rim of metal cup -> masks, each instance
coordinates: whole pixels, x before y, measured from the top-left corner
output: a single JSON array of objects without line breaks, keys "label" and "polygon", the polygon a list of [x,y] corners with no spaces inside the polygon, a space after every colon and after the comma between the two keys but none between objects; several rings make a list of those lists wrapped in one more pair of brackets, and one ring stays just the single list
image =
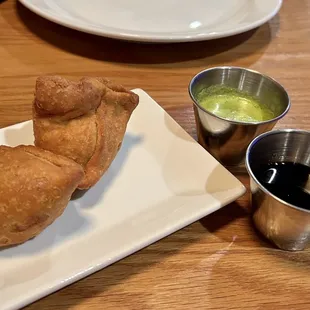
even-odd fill
[{"label": "rim of metal cup", "polygon": [[[256,125],[267,124],[272,122],[277,121],[285,116],[288,112],[290,110],[291,104],[290,98],[286,90],[279,82],[267,75],[261,73],[257,71],[250,69],[241,67],[229,66],[220,66],[218,67],[212,67],[201,71],[194,76],[191,80],[188,87],[189,94],[196,107],[200,109],[206,113],[218,119],[228,122],[232,124],[241,125]],[[195,97],[192,92],[193,85],[196,79],[202,74],[210,71],[219,70],[231,69],[235,69],[243,71],[251,72],[252,73],[257,74],[267,79],[273,83],[283,91],[287,98],[287,106],[284,112],[277,116],[269,120],[257,122],[247,122],[235,121],[224,118],[217,115],[205,109],[196,101]]]},{"label": "rim of metal cup", "polygon": [[263,186],[258,180],[252,170],[249,161],[251,151],[254,145],[259,141],[263,139],[268,136],[281,133],[291,133],[289,132],[298,133],[303,133],[309,135],[310,135],[310,131],[306,130],[296,129],[275,129],[277,130],[272,130],[261,134],[254,139],[252,141],[249,145],[246,152],[245,164],[247,171],[250,176],[258,185],[262,191],[274,198],[274,199],[287,206],[303,212],[310,213],[310,210],[304,209],[297,206],[289,203],[284,200],[283,200],[272,193]]}]

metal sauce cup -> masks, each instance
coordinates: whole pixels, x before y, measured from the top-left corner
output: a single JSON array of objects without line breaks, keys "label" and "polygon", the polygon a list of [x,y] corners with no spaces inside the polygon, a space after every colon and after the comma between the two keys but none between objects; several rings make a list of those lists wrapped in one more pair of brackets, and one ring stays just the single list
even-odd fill
[{"label": "metal sauce cup", "polygon": [[[214,156],[218,161],[227,166],[234,166],[244,164],[246,150],[249,144],[256,136],[273,128],[278,120],[282,118],[288,111],[290,107],[290,100],[288,95],[284,88],[277,82],[271,78],[255,71],[243,68],[233,67],[218,67],[205,70],[197,74],[191,81],[189,87],[189,93],[194,103],[194,108],[198,138],[198,142]],[[267,121],[252,123],[248,123],[232,121],[219,117],[200,106],[196,98],[202,89],[219,84],[234,88],[258,98],[262,104],[266,104],[271,109],[276,116],[272,119]]]},{"label": "metal sauce cup", "polygon": [[294,162],[310,166],[310,131],[306,131],[289,129],[283,129],[265,133],[257,137],[249,146],[246,153],[246,167],[250,176],[251,196],[251,200],[253,208],[253,220],[255,225],[260,232],[277,246],[282,249],[292,251],[303,250],[310,242],[310,211],[288,203],[282,200],[267,190],[259,181],[256,176],[258,170],[260,165],[272,162]]}]

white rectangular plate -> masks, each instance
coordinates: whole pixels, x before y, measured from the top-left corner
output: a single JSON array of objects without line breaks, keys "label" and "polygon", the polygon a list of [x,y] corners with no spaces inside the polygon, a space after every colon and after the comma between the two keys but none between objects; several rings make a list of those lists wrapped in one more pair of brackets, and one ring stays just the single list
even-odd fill
[{"label": "white rectangular plate", "polygon": [[[22,307],[105,267],[196,221],[235,200],[245,192],[244,186],[229,172],[222,166],[195,141],[151,98],[143,90],[137,89],[133,91],[140,96],[140,104],[134,112],[128,126],[122,147],[110,168],[97,185],[78,197],[73,198],[62,216],[37,237],[22,245],[7,249],[0,250],[0,308],[4,310]],[[0,129],[0,144],[15,146],[19,144],[33,144],[32,121]]]}]

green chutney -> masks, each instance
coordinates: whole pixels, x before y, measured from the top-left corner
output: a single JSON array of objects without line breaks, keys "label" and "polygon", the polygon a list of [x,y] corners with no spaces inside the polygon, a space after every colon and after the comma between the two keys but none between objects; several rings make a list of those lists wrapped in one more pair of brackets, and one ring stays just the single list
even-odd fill
[{"label": "green chutney", "polygon": [[269,109],[266,105],[261,103],[258,99],[236,89],[221,85],[215,85],[204,89],[198,94],[197,98],[198,104],[206,110],[218,116],[229,120],[243,122],[258,122],[270,120],[275,117],[275,113]]}]

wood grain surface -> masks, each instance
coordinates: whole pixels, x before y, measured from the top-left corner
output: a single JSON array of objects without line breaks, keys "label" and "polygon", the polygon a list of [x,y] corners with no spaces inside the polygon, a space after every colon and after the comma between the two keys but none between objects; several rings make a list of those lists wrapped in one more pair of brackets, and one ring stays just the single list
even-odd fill
[{"label": "wood grain surface", "polygon": [[[0,126],[2,127],[31,118],[31,105],[36,77],[41,74],[57,74],[72,78],[77,78],[84,75],[100,75],[108,77],[129,88],[143,88],[192,136],[196,137],[192,105],[186,88],[192,76],[202,69],[219,65],[233,65],[253,68],[274,77],[287,88],[292,101],[291,112],[276,126],[310,129],[310,111],[309,107],[310,85],[310,0],[285,0],[279,15],[258,29],[238,36],[206,42],[168,45],[141,44],[121,42],[85,34],[56,25],[36,16],[14,0],[0,2]],[[150,309],[154,310],[183,309],[310,309],[310,251],[290,253],[277,250],[256,234],[252,227],[249,215],[249,193],[236,202],[151,246],[99,272],[29,306],[27,310],[48,309],[73,309],[77,310],[94,309]],[[240,178],[248,187],[248,177],[240,174]]]}]

